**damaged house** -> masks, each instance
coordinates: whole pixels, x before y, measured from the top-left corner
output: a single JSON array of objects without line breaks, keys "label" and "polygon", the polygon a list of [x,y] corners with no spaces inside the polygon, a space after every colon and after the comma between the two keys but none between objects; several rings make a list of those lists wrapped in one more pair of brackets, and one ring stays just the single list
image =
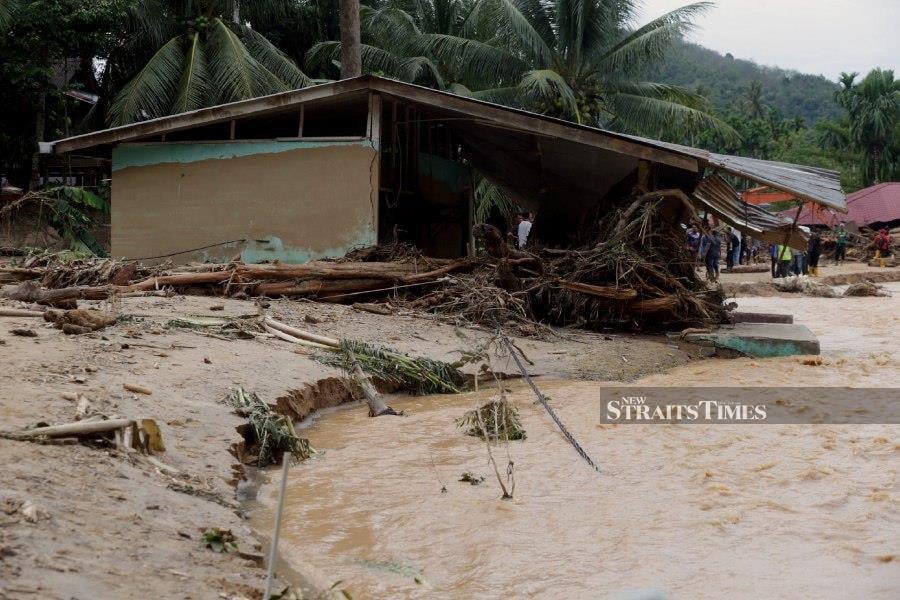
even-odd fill
[{"label": "damaged house", "polygon": [[397,240],[413,243],[429,256],[448,258],[464,256],[473,250],[473,168],[504,188],[520,204],[540,212],[534,234],[547,246],[565,247],[592,225],[610,202],[643,191],[671,198],[676,211],[706,211],[754,238],[779,243],[789,236],[791,245],[802,246],[803,238],[788,222],[744,201],[722,175],[744,178],[839,211],[847,210],[836,173],[818,169],[711,153],[698,149],[610,132],[379,77],[365,76],[93,132],[45,144],[44,152],[106,161],[112,180],[111,254],[120,259],[150,259],[174,254],[175,262],[198,260],[229,261],[237,255],[246,263],[276,260],[295,263],[343,255],[351,249]]}]

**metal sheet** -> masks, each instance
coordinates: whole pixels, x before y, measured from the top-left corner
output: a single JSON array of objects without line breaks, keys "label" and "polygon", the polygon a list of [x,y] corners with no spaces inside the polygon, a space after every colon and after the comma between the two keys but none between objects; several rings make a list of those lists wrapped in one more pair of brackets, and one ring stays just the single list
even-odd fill
[{"label": "metal sheet", "polygon": [[792,228],[792,221],[773,214],[759,207],[742,201],[739,194],[723,179],[717,175],[712,175],[701,181],[693,193],[692,198],[696,205],[706,208],[718,217],[748,236],[773,244],[784,244],[786,235],[789,247],[805,249],[809,238],[802,230]]}]

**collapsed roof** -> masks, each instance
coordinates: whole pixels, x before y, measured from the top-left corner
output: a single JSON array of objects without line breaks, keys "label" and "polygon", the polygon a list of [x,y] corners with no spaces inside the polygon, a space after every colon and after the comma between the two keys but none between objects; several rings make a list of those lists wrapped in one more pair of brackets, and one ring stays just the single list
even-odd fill
[{"label": "collapsed roof", "polygon": [[45,152],[64,153],[87,149],[108,148],[120,143],[161,140],[160,136],[245,119],[290,113],[305,105],[325,106],[375,92],[386,100],[396,100],[426,109],[428,118],[450,128],[466,147],[466,156],[475,168],[519,198],[538,205],[558,205],[577,200],[598,200],[637,169],[640,160],[665,166],[682,187],[700,190],[691,197],[697,208],[706,208],[733,225],[753,235],[781,230],[788,223],[754,207],[750,210],[721,178],[711,179],[704,174],[729,174],[796,195],[797,198],[843,212],[848,209],[835,171],[748,158],[722,155],[686,146],[612,132],[402,82],[367,75],[359,77],[173,115],[58,140],[45,145]]}]

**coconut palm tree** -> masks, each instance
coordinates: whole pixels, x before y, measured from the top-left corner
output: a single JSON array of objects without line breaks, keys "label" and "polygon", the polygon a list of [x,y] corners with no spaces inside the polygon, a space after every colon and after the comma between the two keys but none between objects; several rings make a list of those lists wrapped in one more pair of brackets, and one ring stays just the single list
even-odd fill
[{"label": "coconut palm tree", "polygon": [[893,70],[874,69],[857,85],[850,89],[848,104],[850,137],[854,143],[865,154],[864,176],[875,184],[883,181],[883,175],[890,175],[899,157],[895,155],[900,147],[900,141],[897,137],[900,126],[900,80],[895,80]]},{"label": "coconut palm tree", "polygon": [[[472,6],[472,0],[390,0],[378,6],[360,6],[360,18],[363,43],[361,47],[362,70],[369,73],[377,73],[402,80],[442,89],[449,89],[458,93],[466,93],[467,88],[458,86],[457,77],[451,65],[435,61],[428,51],[422,35],[436,33],[456,35],[462,33],[460,28]],[[309,68],[321,68],[337,60],[341,53],[341,43],[334,41],[323,41],[314,45],[307,54],[306,63]]]},{"label": "coconut palm tree", "polygon": [[[646,81],[642,77],[671,50],[673,43],[692,28],[692,19],[711,7],[709,2],[692,4],[667,13],[635,29],[631,27],[636,15],[636,1],[630,0],[473,0],[472,8],[461,27],[461,35],[423,34],[428,54],[455,66],[461,82],[472,82],[473,96],[517,106],[582,123],[635,133],[681,138],[700,129],[712,130],[726,137],[737,137],[728,125],[708,114],[704,98],[685,88]],[[490,31],[490,39],[478,39],[466,34]]]},{"label": "coconut palm tree", "polygon": [[753,80],[747,92],[746,100],[748,116],[752,118],[762,118],[764,115],[767,107],[766,106],[762,99],[763,94],[761,82],[758,80]]},{"label": "coconut palm tree", "polygon": [[[108,120],[114,125],[155,117],[307,86],[312,82],[288,57],[252,28],[252,23],[278,14],[279,2],[228,0],[148,0],[135,5],[133,17],[135,37],[120,61],[135,64],[131,78],[116,95],[108,111]],[[153,49],[148,59],[146,48]]]}]

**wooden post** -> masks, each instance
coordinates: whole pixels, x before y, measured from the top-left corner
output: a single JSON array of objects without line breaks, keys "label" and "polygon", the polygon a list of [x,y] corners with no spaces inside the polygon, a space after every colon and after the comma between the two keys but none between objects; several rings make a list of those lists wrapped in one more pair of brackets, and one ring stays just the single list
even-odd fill
[{"label": "wooden post", "polygon": [[278,502],[276,511],[273,536],[270,549],[265,590],[264,593],[264,600],[269,600],[271,596],[274,573],[274,567],[277,556],[277,550],[280,534],[280,527],[282,518],[285,492],[290,460],[290,454],[285,452],[282,457],[282,476],[280,486]]},{"label": "wooden post", "polygon": [[381,148],[381,129],[382,107],[382,99],[380,95],[376,93],[371,93],[369,99],[369,120],[367,128],[367,135],[371,140],[376,151],[380,152]]},{"label": "wooden post", "polygon": [[300,108],[299,120],[298,129],[298,138],[303,138],[304,133],[305,115],[305,105],[301,105]]},{"label": "wooden post", "polygon": [[647,192],[651,190],[651,165],[649,161],[643,160],[638,161],[638,178],[637,185],[642,191]]}]

